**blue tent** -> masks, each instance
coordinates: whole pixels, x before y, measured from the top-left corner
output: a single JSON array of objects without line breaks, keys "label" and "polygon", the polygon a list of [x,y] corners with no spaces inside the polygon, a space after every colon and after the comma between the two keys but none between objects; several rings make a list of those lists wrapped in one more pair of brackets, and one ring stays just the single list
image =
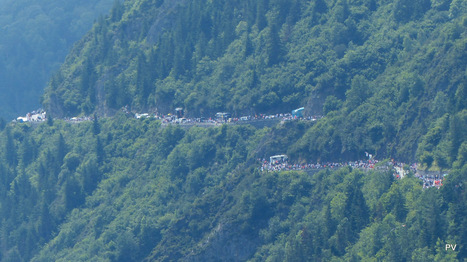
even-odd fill
[{"label": "blue tent", "polygon": [[292,117],[302,118],[303,116],[304,107],[302,107],[297,109],[296,109],[292,111]]}]

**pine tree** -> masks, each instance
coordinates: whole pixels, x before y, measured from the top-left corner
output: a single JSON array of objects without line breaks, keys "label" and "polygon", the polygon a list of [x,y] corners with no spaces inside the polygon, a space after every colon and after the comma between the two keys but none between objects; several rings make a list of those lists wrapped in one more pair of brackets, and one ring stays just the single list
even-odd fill
[{"label": "pine tree", "polygon": [[93,133],[95,136],[99,134],[100,132],[100,123],[99,125],[97,114],[94,114],[93,119]]},{"label": "pine tree", "polygon": [[103,146],[101,141],[99,137],[100,136],[97,136],[96,141],[96,149],[97,163],[100,164],[102,163],[105,157],[105,154]]},{"label": "pine tree", "polygon": [[10,167],[14,167],[18,164],[17,161],[18,161],[17,157],[17,153],[16,149],[15,142],[11,134],[11,131],[9,127],[7,130],[6,128],[6,134],[5,153],[5,158],[7,163]]},{"label": "pine tree", "polygon": [[313,18],[314,17],[318,14],[326,13],[328,8],[326,3],[325,0],[317,0],[312,2],[313,6],[312,11]]},{"label": "pine tree", "polygon": [[253,45],[252,43],[248,32],[246,32],[245,37],[244,48],[244,52],[243,57],[246,58],[252,54],[253,54],[254,50]]},{"label": "pine tree", "polygon": [[266,46],[266,51],[268,55],[268,66],[272,66],[280,62],[282,59],[283,52],[278,30],[278,26],[274,23],[274,24],[270,26],[270,28],[268,36],[268,42]]},{"label": "pine tree", "polygon": [[144,53],[140,53],[137,58],[136,82],[136,88],[137,90],[139,103],[142,108],[146,107],[147,103],[147,99],[152,90],[151,74],[148,63],[147,63],[145,54]]},{"label": "pine tree", "polygon": [[50,214],[48,206],[44,199],[43,199],[40,204],[40,214],[38,222],[38,236],[42,241],[40,242],[44,242],[51,238],[50,237],[53,228],[54,228],[52,216]]},{"label": "pine tree", "polygon": [[26,137],[28,138],[23,139],[23,140],[20,146],[20,159],[23,166],[26,166],[30,164],[34,157],[34,153],[35,149],[31,140],[33,138]]},{"label": "pine tree", "polygon": [[111,10],[111,21],[114,22],[118,21],[120,20],[122,16],[124,11],[124,7],[122,3],[120,3],[120,0],[114,0],[114,2],[113,6]]},{"label": "pine tree", "polygon": [[64,139],[62,134],[60,132],[58,139],[57,138],[56,153],[56,158],[55,156],[56,161],[56,165],[57,169],[61,169],[60,168],[63,164],[63,162],[64,158],[67,153],[67,146]]},{"label": "pine tree", "polygon": [[54,123],[53,118],[51,114],[47,114],[47,125],[52,126],[53,126]]},{"label": "pine tree", "polygon": [[257,9],[256,7],[257,12],[256,17],[256,24],[259,30],[260,30],[264,29],[267,25],[267,23],[266,16],[265,16],[268,5],[268,0],[258,0],[257,5]]},{"label": "pine tree", "polygon": [[64,194],[65,206],[67,210],[70,210],[74,208],[79,206],[84,203],[84,196],[81,185],[78,180],[72,176],[66,179],[64,186]]}]

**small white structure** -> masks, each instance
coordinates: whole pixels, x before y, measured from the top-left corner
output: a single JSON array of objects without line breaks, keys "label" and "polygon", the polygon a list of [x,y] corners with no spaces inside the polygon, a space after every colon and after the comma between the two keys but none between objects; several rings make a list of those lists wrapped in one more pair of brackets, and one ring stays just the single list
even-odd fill
[{"label": "small white structure", "polygon": [[149,116],[149,114],[147,113],[141,113],[143,114],[136,113],[135,116],[137,119],[144,118],[148,118]]},{"label": "small white structure", "polygon": [[20,123],[27,122],[28,122],[28,118],[26,117],[19,117],[15,120]]},{"label": "small white structure", "polygon": [[274,155],[276,156],[271,156],[270,159],[270,164],[273,165],[280,164],[286,162],[287,162],[288,158],[286,155]]}]

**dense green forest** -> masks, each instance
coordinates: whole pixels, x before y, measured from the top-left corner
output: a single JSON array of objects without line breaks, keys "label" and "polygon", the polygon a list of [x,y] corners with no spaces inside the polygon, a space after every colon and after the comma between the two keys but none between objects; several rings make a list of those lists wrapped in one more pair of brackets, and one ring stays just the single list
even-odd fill
[{"label": "dense green forest", "polygon": [[[459,158],[458,168],[453,168],[441,188],[422,189],[421,180],[410,175],[402,180],[395,180],[392,171],[382,172],[346,168],[309,173],[296,171],[261,173],[257,159],[276,153],[298,139],[297,135],[304,132],[310,123],[292,122],[277,127],[257,129],[249,125],[227,125],[209,128],[184,128],[174,125],[162,127],[160,121],[152,119],[141,120],[119,113],[116,117],[74,124],[54,119],[36,126],[26,123],[6,126],[0,135],[4,143],[1,153],[1,213],[0,261],[277,261],[354,260],[373,259],[387,261],[450,261],[467,258],[466,185],[467,161]],[[445,244],[458,244],[455,251],[445,249]]]},{"label": "dense green forest", "polygon": [[[51,78],[42,100],[49,116],[45,123],[0,123],[0,261],[424,261],[454,261],[467,259],[467,45],[467,2],[462,0],[242,0],[128,0],[114,3],[109,15],[100,17],[89,32],[75,44],[61,67]],[[421,180],[411,173],[402,179],[394,179],[393,170],[327,169],[316,172],[295,171],[261,172],[259,160],[277,154],[287,154],[293,163],[358,160],[364,158],[367,151],[377,158],[419,163],[420,168],[448,173],[441,188],[423,188]],[[163,125],[155,118],[137,119],[121,110],[123,106],[134,112],[173,113],[174,107],[183,107],[189,117],[211,117],[218,111],[229,111],[235,116],[289,112],[303,105],[308,116],[323,115],[318,121],[290,121],[271,127],[260,128],[248,124],[185,128],[179,125]],[[77,115],[94,116],[94,120],[75,123],[59,119]],[[447,244],[456,246],[455,250],[445,248]]]},{"label": "dense green forest", "polygon": [[0,0],[0,104],[0,117],[10,120],[40,107],[40,96],[53,72],[57,70],[70,50],[73,43],[82,37],[90,28],[99,15],[107,14],[112,6],[113,0],[56,1],[46,0]]},{"label": "dense green forest", "polygon": [[[368,150],[380,157],[394,157],[407,161],[414,161],[421,138],[437,120],[447,114],[445,123],[450,123],[454,116],[466,108],[467,26],[467,5],[465,1],[449,0],[415,2],[406,0],[388,1],[347,1],[257,0],[229,1],[145,1],[116,2],[109,17],[99,20],[91,31],[79,42],[68,56],[64,65],[51,80],[43,99],[45,107],[57,116],[91,115],[95,112],[100,115],[112,115],[123,106],[128,106],[135,112],[152,111],[167,114],[180,105],[192,116],[211,116],[218,111],[229,111],[238,116],[245,114],[286,112],[304,105],[309,115],[328,115],[319,130],[311,129],[296,150],[300,157],[336,158],[355,159]],[[458,151],[452,149],[448,160],[449,164],[454,161]]]}]

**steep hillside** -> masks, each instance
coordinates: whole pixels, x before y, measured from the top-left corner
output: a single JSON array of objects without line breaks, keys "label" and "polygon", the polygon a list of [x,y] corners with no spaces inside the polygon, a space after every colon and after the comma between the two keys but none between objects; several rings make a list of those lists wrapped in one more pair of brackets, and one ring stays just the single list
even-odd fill
[{"label": "steep hillside", "polygon": [[466,38],[467,22],[465,1],[421,1],[415,5],[425,8],[412,8],[412,1],[300,1],[206,1],[198,0],[189,2],[179,1],[127,1],[114,8],[110,17],[99,20],[92,30],[70,53],[65,64],[52,80],[44,96],[44,105],[56,116],[71,116],[82,114],[112,115],[124,105],[135,111],[155,111],[166,114],[178,106],[184,107],[190,116],[211,116],[218,111],[229,111],[238,116],[245,114],[286,112],[304,105],[309,115],[332,114],[334,130],[327,134],[329,153],[316,146],[297,146],[299,157],[356,159],[368,150],[381,157],[393,157],[414,161],[418,143],[433,122],[445,113],[454,114],[465,109],[466,93],[467,42]]},{"label": "steep hillside", "polygon": [[[47,123],[0,123],[3,145],[0,149],[0,256],[3,261],[411,261],[450,261],[467,259],[467,194],[465,188],[467,180],[467,2],[460,0],[390,0],[384,1],[362,0],[218,0],[133,0],[115,3],[108,17],[102,17],[68,55],[65,63],[50,81],[42,101],[49,115]],[[316,121],[293,120],[266,128],[233,124],[186,127],[167,124],[153,118],[136,119],[127,111],[169,113],[179,106],[184,107],[188,117],[212,116],[216,111],[229,111],[234,115],[286,112],[303,105],[308,115],[323,115]],[[440,188],[427,188],[408,166],[397,168],[408,172],[403,179],[396,179],[391,159],[408,163],[419,162],[419,168],[445,175]],[[291,164],[334,162],[321,170],[265,171],[261,164],[272,155],[286,153]],[[349,161],[363,159],[367,153],[384,162],[364,168],[348,165]],[[78,115],[99,116],[92,121],[66,121],[58,118]],[[457,249],[446,249],[446,244],[455,245]]]},{"label": "steep hillside", "polygon": [[[395,180],[392,169],[367,171],[348,167],[310,171],[261,172],[259,159],[271,155],[267,145],[275,144],[273,150],[298,140],[296,130],[304,129],[303,123],[291,123],[269,129],[256,129],[247,125],[225,125],[217,127],[184,129],[174,125],[162,127],[159,121],[152,119],[138,120],[120,113],[111,119],[74,123],[57,120],[35,126],[26,123],[7,126],[0,134],[4,145],[0,150],[0,228],[0,261],[272,261],[361,260],[376,259],[390,261],[450,261],[467,258],[466,195],[467,157],[457,163],[461,167],[452,169],[440,188],[423,189],[420,179],[410,174],[402,180]],[[457,250],[445,250],[445,244],[457,244]]]},{"label": "steep hillside", "polygon": [[61,1],[39,0],[28,1],[22,0],[0,0],[0,94],[0,117],[10,120],[40,107],[40,97],[49,79],[54,71],[58,70],[75,41],[79,40],[90,28],[99,15],[107,14],[114,0],[97,0],[69,1],[65,2]]}]

